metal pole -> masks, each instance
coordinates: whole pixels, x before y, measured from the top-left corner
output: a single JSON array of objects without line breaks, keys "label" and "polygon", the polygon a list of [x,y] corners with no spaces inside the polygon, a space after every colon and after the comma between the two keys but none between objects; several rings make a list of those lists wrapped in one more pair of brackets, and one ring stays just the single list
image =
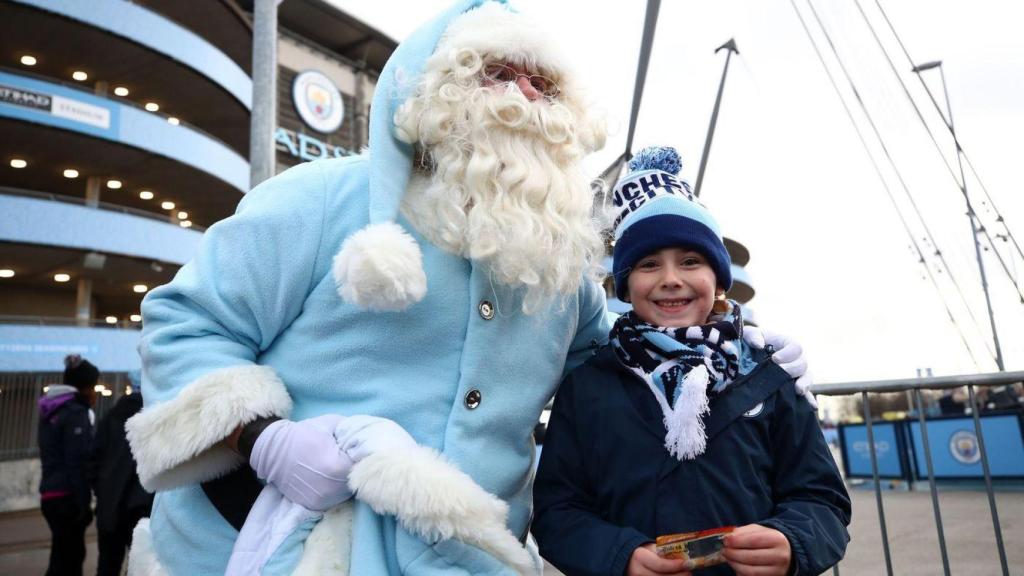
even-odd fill
[{"label": "metal pole", "polygon": [[923,444],[934,515],[944,572],[946,576],[950,575],[949,563],[939,503],[934,475],[933,464],[926,424],[924,406],[920,389],[915,389],[914,394],[918,408],[922,443]]},{"label": "metal pole", "polygon": [[971,224],[973,244],[975,248],[982,286],[986,302],[995,350],[996,361],[999,371],[1005,370],[989,289],[981,252],[980,243],[978,239],[978,222],[970,200],[967,194],[966,183],[962,158],[962,149],[956,136],[948,91],[941,62],[938,66],[942,82],[947,109],[948,119],[948,126],[956,146],[956,153],[959,167],[961,188],[966,202],[968,215]]},{"label": "metal pole", "polygon": [[862,401],[863,411],[867,434],[873,474],[877,507],[885,560],[888,575],[892,576],[893,572],[891,560],[882,498],[881,493],[877,459],[874,440],[870,408],[868,400],[868,394],[865,390],[862,394]]},{"label": "metal pole", "polygon": [[253,16],[254,20],[252,61],[253,81],[250,146],[250,188],[255,186],[274,175],[276,160],[274,137],[276,122],[277,64],[277,8],[280,0],[255,0]]},{"label": "metal pole", "polygon": [[968,384],[969,400],[974,423],[976,437],[978,441],[979,451],[994,530],[1003,576],[1009,576],[1008,566],[994,494],[989,466],[979,415],[980,410],[977,404],[973,385]]},{"label": "metal pole", "polygon": [[660,9],[660,0],[647,0],[647,4],[636,77],[632,102],[630,121],[627,136],[625,152],[627,160],[632,156],[631,151],[641,102],[644,89],[649,62]]},{"label": "metal pole", "polygon": [[734,38],[730,40],[715,50],[716,53],[723,49],[727,49],[727,56],[719,86],[702,156],[694,191],[695,196],[699,197],[703,178],[717,121],[719,111],[730,60],[733,53],[739,54]]}]

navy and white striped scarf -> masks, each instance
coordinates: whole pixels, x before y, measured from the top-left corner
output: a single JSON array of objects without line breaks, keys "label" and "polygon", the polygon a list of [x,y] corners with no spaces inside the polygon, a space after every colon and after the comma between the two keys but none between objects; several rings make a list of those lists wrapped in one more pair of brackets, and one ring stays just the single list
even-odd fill
[{"label": "navy and white striped scarf", "polygon": [[705,451],[706,441],[702,416],[709,412],[709,397],[720,393],[743,372],[748,371],[743,356],[744,345],[742,339],[743,324],[739,305],[730,300],[730,309],[724,314],[714,316],[710,324],[679,328],[661,328],[643,321],[632,311],[618,318],[610,334],[610,340],[620,361],[647,383],[662,409],[664,422],[667,430],[665,446],[673,456],[681,460],[694,458]]}]

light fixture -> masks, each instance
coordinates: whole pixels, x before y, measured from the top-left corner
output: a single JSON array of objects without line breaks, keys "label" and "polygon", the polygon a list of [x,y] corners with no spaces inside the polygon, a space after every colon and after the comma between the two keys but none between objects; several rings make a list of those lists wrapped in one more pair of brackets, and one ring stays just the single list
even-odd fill
[{"label": "light fixture", "polygon": [[113,189],[120,189],[122,186],[122,182],[118,180],[112,179],[113,180],[108,180],[106,184],[108,188]]},{"label": "light fixture", "polygon": [[132,386],[129,384],[128,383],[125,387],[125,395],[131,395],[133,392]]},{"label": "light fixture", "polygon": [[189,228],[192,226],[192,222],[188,220],[184,220],[180,222],[179,221],[179,225],[184,228]]},{"label": "light fixture", "polygon": [[188,213],[184,211],[179,211],[177,215],[178,219],[183,220],[189,219],[188,218]]},{"label": "light fixture", "polygon": [[10,278],[15,276],[15,274],[14,270],[10,269],[0,269],[0,278]]},{"label": "light fixture", "polygon": [[95,385],[94,386],[94,391],[98,392],[102,392],[107,389],[106,388],[104,384],[97,384]]},{"label": "light fixture", "polygon": [[101,393],[103,397],[108,397],[112,396],[112,391],[108,389],[106,389],[102,392]]},{"label": "light fixture", "polygon": [[125,97],[129,95],[129,90],[125,87],[119,86],[114,88],[114,95],[121,97]]},{"label": "light fixture", "polygon": [[151,200],[154,196],[153,192],[145,190],[139,192],[139,197],[144,200]]},{"label": "light fixture", "polygon": [[25,168],[27,165],[27,161],[23,159],[19,158],[14,158],[10,160],[10,167],[18,169]]},{"label": "light fixture", "polygon": [[174,117],[168,117],[167,122],[172,125],[176,126],[180,124],[180,122],[178,118]]},{"label": "light fixture", "polygon": [[165,201],[161,203],[161,208],[167,210],[172,210],[176,207],[175,206],[174,202],[166,201]]},{"label": "light fixture", "polygon": [[88,79],[88,74],[83,71],[78,70],[73,72],[72,78],[77,81],[84,81]]},{"label": "light fixture", "polygon": [[105,320],[107,324],[116,324],[118,320],[116,316],[107,316],[106,315]]},{"label": "light fixture", "polygon": [[133,314],[128,318],[133,322],[141,322],[142,318],[141,315],[137,314]]},{"label": "light fixture", "polygon": [[68,282],[71,278],[69,274],[63,273],[58,273],[53,276],[54,281],[61,283]]},{"label": "light fixture", "polygon": [[23,55],[20,59],[21,64],[28,66],[33,66],[37,63],[37,59],[31,55]]},{"label": "light fixture", "polygon": [[136,293],[144,293],[148,291],[148,286],[144,284],[137,284],[133,286],[133,291]]},{"label": "light fixture", "polygon": [[147,102],[144,106],[146,110],[151,112],[155,112],[159,110],[159,106],[157,103],[153,102]]},{"label": "light fixture", "polygon": [[44,394],[48,392],[50,387],[48,386],[44,386],[43,388],[43,392]]},{"label": "light fixture", "polygon": [[79,176],[79,172],[75,169],[65,169],[63,172],[64,177],[71,179],[77,178]]}]

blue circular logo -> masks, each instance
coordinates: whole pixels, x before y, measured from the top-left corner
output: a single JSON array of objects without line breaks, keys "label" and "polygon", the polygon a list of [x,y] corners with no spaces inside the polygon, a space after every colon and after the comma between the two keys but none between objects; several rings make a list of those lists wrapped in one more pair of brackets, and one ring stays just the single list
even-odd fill
[{"label": "blue circular logo", "polygon": [[972,432],[967,430],[961,430],[956,432],[950,437],[949,444],[949,449],[952,456],[959,462],[966,465],[974,464],[980,461],[980,451],[976,435]]}]

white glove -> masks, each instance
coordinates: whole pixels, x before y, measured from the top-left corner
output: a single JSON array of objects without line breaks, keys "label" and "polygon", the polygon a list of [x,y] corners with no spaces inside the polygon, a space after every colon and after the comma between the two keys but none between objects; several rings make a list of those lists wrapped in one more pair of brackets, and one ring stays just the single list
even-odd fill
[{"label": "white glove", "polygon": [[367,457],[378,452],[390,452],[410,447],[414,447],[418,444],[400,425],[389,419],[364,415],[357,415],[343,419],[335,425],[334,434],[338,445],[355,464]]},{"label": "white glove", "polygon": [[762,349],[768,344],[775,349],[772,358],[789,376],[796,379],[795,385],[799,394],[803,395],[812,406],[817,408],[817,401],[809,388],[813,383],[813,379],[809,371],[807,362],[800,344],[784,335],[769,330],[746,325],[743,329],[743,339],[749,345],[758,349]]},{"label": "white glove", "polygon": [[261,433],[254,444],[250,458],[250,464],[258,476],[274,486],[290,501],[312,511],[325,511],[349,499],[353,495],[347,482],[353,461],[339,446],[333,433],[335,425],[345,417],[336,415],[326,415],[298,422],[282,420],[273,423]]}]

